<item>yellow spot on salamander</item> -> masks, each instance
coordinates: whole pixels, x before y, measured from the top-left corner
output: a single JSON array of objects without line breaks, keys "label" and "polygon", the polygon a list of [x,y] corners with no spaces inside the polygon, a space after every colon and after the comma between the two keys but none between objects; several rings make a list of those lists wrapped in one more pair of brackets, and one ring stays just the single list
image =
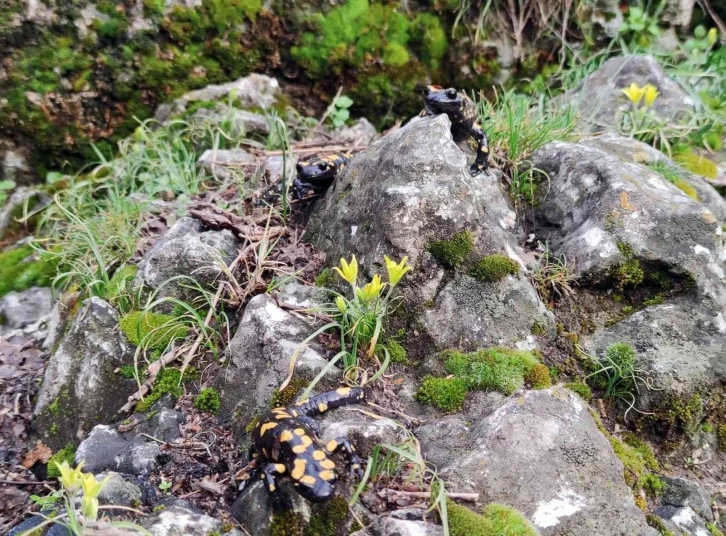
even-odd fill
[{"label": "yellow spot on salamander", "polygon": [[338,446],[338,442],[336,440],[332,440],[327,443],[326,448],[329,452],[333,452]]},{"label": "yellow spot on salamander", "polygon": [[306,447],[310,446],[313,442],[311,438],[308,436],[306,435],[301,437],[302,444]]},{"label": "yellow spot on salamander", "polygon": [[315,477],[310,475],[304,475],[300,480],[301,483],[309,485],[314,485],[316,481]]},{"label": "yellow spot on salamander", "polygon": [[327,481],[334,480],[335,478],[335,473],[331,470],[323,470],[319,475],[319,476],[322,480]]},{"label": "yellow spot on salamander", "polygon": [[270,484],[269,486],[269,490],[270,492],[274,492],[275,490],[276,489],[274,484]]},{"label": "yellow spot on salamander", "polygon": [[276,472],[280,474],[283,474],[285,471],[285,465],[283,464],[275,464],[274,467]]},{"label": "yellow spot on salamander", "polygon": [[304,436],[305,434],[305,430],[302,428],[296,428],[294,431],[295,434],[299,436]]},{"label": "yellow spot on salamander", "polygon": [[305,469],[306,467],[307,461],[303,459],[294,459],[294,467],[291,473],[291,477],[296,480],[300,480],[305,473]]},{"label": "yellow spot on salamander", "polygon": [[260,434],[263,435],[268,431],[273,429],[277,427],[277,423],[273,422],[268,422],[261,426]]},{"label": "yellow spot on salamander", "polygon": [[320,466],[324,468],[325,469],[333,469],[335,468],[335,464],[332,460],[328,459],[321,461]]},{"label": "yellow spot on salamander", "polygon": [[320,413],[324,413],[328,409],[328,405],[326,403],[322,403],[318,405],[318,409]]},{"label": "yellow spot on salamander", "polygon": [[488,153],[489,152],[488,147],[484,146],[482,148],[481,146],[481,151],[485,153]]},{"label": "yellow spot on salamander", "polygon": [[316,460],[320,461],[326,459],[326,453],[321,450],[315,450],[313,453],[313,458]]},{"label": "yellow spot on salamander", "polygon": [[295,410],[291,410],[291,412],[289,413],[291,413],[293,417],[298,417],[299,415],[299,413]]},{"label": "yellow spot on salamander", "polygon": [[305,404],[310,400],[306,398],[298,401],[297,401],[295,405],[298,406],[300,406]]},{"label": "yellow spot on salamander", "polygon": [[292,441],[293,437],[294,437],[292,433],[288,430],[285,430],[281,433],[280,437],[280,441],[283,442],[287,442]]},{"label": "yellow spot on salamander", "polygon": [[298,454],[300,454],[306,451],[307,447],[303,444],[298,444],[300,445],[294,445],[292,449],[293,453]]},{"label": "yellow spot on salamander", "polygon": [[336,393],[342,396],[347,396],[349,393],[350,395],[351,388],[349,387],[341,387],[336,390]]}]

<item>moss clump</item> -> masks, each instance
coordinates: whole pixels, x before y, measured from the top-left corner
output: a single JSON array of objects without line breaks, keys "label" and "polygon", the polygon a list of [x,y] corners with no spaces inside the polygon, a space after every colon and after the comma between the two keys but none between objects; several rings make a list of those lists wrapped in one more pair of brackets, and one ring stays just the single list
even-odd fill
[{"label": "moss clump", "polygon": [[325,504],[314,505],[308,525],[303,531],[303,536],[335,536],[346,523],[348,516],[348,503],[343,497],[334,497],[331,501]]},{"label": "moss clump", "polygon": [[124,316],[120,321],[120,327],[129,340],[135,345],[142,346],[151,351],[163,352],[173,340],[185,338],[188,332],[188,327],[181,324],[172,316],[145,311],[135,311]]},{"label": "moss clump", "polygon": [[473,249],[473,235],[468,231],[463,231],[453,234],[449,239],[431,242],[426,248],[441,264],[448,268],[455,268],[461,265],[466,259]]},{"label": "moss clump", "polygon": [[196,408],[202,411],[212,413],[217,413],[219,410],[221,405],[220,396],[217,390],[213,388],[203,388],[195,398],[193,403]]},{"label": "moss clump", "polygon": [[[712,179],[716,178],[718,174],[718,165],[712,160],[694,153],[681,153],[674,156],[675,161],[682,167],[692,173]],[[698,199],[697,194],[695,199]]]},{"label": "moss clump", "polygon": [[302,536],[303,530],[299,517],[293,510],[289,509],[290,510],[273,511],[270,527],[270,536]]},{"label": "moss clump", "polygon": [[534,335],[541,336],[545,336],[547,333],[547,326],[542,322],[538,321],[534,321],[532,324],[531,329],[531,333]]},{"label": "moss clump", "polygon": [[719,447],[721,451],[726,452],[726,424],[720,424],[717,428],[717,438]]},{"label": "moss clump", "polygon": [[725,536],[723,531],[720,530],[715,523],[708,523],[706,526],[707,530],[710,532],[711,536]]},{"label": "moss clump", "polygon": [[520,267],[517,262],[504,255],[498,254],[492,254],[482,258],[469,269],[468,274],[477,279],[483,281],[498,281],[509,275],[515,275],[519,273]]},{"label": "moss clump", "polygon": [[628,433],[624,436],[624,440],[627,445],[631,447],[642,460],[647,468],[652,471],[658,471],[660,467],[659,463],[651,447],[643,440],[634,434],[632,433]]},{"label": "moss clump", "polygon": [[164,395],[168,393],[177,399],[182,394],[181,381],[181,371],[171,368],[165,368],[160,371],[157,377],[151,392],[142,400],[138,402],[135,409],[139,412],[145,412]]},{"label": "moss clump", "polygon": [[391,362],[405,364],[407,365],[411,363],[408,358],[408,354],[406,350],[400,343],[393,339],[388,339],[385,345],[388,350],[390,357]]},{"label": "moss clump", "polygon": [[614,269],[614,277],[617,283],[618,288],[622,291],[626,287],[636,287],[644,282],[645,274],[639,260],[635,258],[633,248],[625,242],[620,241],[617,245],[618,249],[625,259]]},{"label": "moss clump", "polygon": [[438,378],[431,376],[426,376],[416,394],[416,399],[423,404],[430,404],[446,412],[455,412],[462,408],[468,392],[467,386],[465,381],[459,378]]},{"label": "moss clump", "polygon": [[276,389],[270,400],[271,407],[285,407],[291,405],[295,399],[296,395],[303,389],[304,389],[309,385],[309,381],[298,377],[294,377],[282,391]]},{"label": "moss clump", "polygon": [[661,518],[653,514],[648,514],[646,517],[648,524],[659,532],[661,536],[675,536],[671,531],[667,529]]},{"label": "moss clump", "polygon": [[44,287],[50,286],[57,272],[58,260],[56,256],[48,253],[40,254],[38,260],[30,260],[36,252],[31,245],[27,244],[0,253],[0,298],[12,291],[21,292],[33,286]]},{"label": "moss clump", "polygon": [[624,475],[626,483],[631,487],[635,487],[643,475],[645,468],[645,463],[641,456],[637,452],[637,451],[626,444],[616,437],[610,437],[609,439],[614,452],[624,465]]},{"label": "moss clump", "polygon": [[492,503],[486,506],[480,515],[463,506],[457,504],[447,499],[447,511],[450,536],[536,536],[537,532],[524,517],[521,513],[514,509],[504,505]]},{"label": "moss clump", "polygon": [[694,437],[697,433],[700,427],[700,423],[703,410],[703,401],[699,393],[695,393],[688,398],[674,397],[667,403],[668,409],[664,415],[667,421],[678,427],[690,437]]},{"label": "moss clump", "polygon": [[508,395],[523,387],[527,384],[534,388],[551,385],[549,370],[541,364],[535,355],[530,352],[500,348],[489,349],[467,354],[455,351],[448,351],[443,354],[445,368],[451,374],[464,380],[468,390],[479,390],[498,391]]},{"label": "moss clump", "polygon": [[325,268],[315,277],[314,282],[315,286],[323,288],[327,288],[331,284],[333,272],[330,268]]},{"label": "moss clump", "polygon": [[647,494],[652,498],[660,497],[664,492],[666,488],[666,483],[661,478],[653,474],[649,473],[642,476],[640,484]]},{"label": "moss clump", "polygon": [[589,386],[582,382],[572,382],[565,384],[565,387],[576,393],[586,401],[589,402],[592,400],[592,392]]},{"label": "moss clump", "polygon": [[60,472],[56,464],[62,464],[64,461],[73,467],[76,449],[73,445],[69,444],[51,456],[47,465],[47,477],[51,479],[60,477]]}]

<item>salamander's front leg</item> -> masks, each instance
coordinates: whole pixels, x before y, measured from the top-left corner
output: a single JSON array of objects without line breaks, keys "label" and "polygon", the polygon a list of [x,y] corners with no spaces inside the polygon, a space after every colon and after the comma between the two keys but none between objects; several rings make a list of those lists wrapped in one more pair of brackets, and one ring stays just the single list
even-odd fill
[{"label": "salamander's front leg", "polygon": [[303,199],[307,193],[308,189],[307,185],[300,180],[297,176],[293,181],[293,190],[295,199]]},{"label": "salamander's front leg", "polygon": [[471,134],[477,142],[477,147],[476,158],[470,169],[470,175],[475,176],[482,172],[488,175],[489,148],[488,139],[483,130],[476,123],[471,129]]},{"label": "salamander's front leg", "polygon": [[274,492],[276,488],[276,475],[281,475],[285,473],[285,467],[283,464],[275,463],[269,463],[262,467],[262,472],[260,476],[264,480],[267,487],[270,492]]},{"label": "salamander's front leg", "polygon": [[364,472],[363,470],[364,462],[355,451],[355,449],[346,437],[340,437],[330,441],[326,444],[326,449],[332,454],[342,451],[346,456],[348,463],[348,470],[351,475],[355,473],[358,478],[362,479]]}]

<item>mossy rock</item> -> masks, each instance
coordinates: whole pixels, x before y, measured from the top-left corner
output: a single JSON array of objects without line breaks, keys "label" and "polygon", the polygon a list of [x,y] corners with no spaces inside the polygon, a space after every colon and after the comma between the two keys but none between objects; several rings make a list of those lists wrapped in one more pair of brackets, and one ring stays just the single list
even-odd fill
[{"label": "mossy rock", "polygon": [[454,234],[447,239],[432,242],[425,248],[442,264],[448,268],[455,268],[463,264],[466,259],[473,249],[474,242],[472,233],[468,231],[461,231]]},{"label": "mossy rock", "polygon": [[484,257],[475,263],[469,270],[469,275],[481,281],[498,281],[509,275],[515,275],[519,273],[520,269],[520,265],[515,261],[504,255],[498,254],[493,254]]},{"label": "mossy rock", "polygon": [[486,506],[481,514],[477,514],[468,508],[457,504],[447,499],[447,511],[450,536],[536,536],[537,532],[521,513],[513,508],[501,504],[493,503]]}]

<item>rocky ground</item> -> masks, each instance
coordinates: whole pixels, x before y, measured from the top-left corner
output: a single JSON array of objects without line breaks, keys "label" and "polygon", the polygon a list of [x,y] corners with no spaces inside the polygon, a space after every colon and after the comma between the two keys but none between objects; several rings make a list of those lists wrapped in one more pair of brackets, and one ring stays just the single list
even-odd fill
[{"label": "rocky ground", "polygon": [[[369,403],[333,411],[319,419],[323,441],[346,435],[365,458],[380,445],[411,444],[445,483],[448,492],[474,511],[496,502],[519,510],[540,536],[720,535],[726,507],[726,414],[723,401],[726,372],[726,297],[723,230],[726,203],[712,185],[687,172],[682,179],[697,192],[695,200],[652,168],[668,157],[649,146],[611,132],[606,121],[616,111],[621,88],[651,81],[667,94],[659,114],[677,113],[685,99],[650,58],[611,59],[569,97],[587,111],[598,101],[597,132],[585,132],[578,140],[550,142],[532,154],[530,165],[549,177],[537,183],[536,202],[525,211],[512,203],[500,170],[471,178],[472,149],[452,141],[448,116],[418,118],[381,135],[366,120],[326,133],[325,144],[360,149],[323,198],[294,203],[290,220],[272,214],[263,201],[280,203],[275,193],[285,161],[278,155],[238,149],[206,152],[199,161],[223,186],[194,198],[181,218],[162,203],[146,223],[133,284],[168,300],[158,311],[173,312],[173,300],[194,300],[195,290],[171,278],[188,275],[223,298],[215,302],[228,318],[227,328],[209,321],[204,326],[220,331],[216,348],[189,349],[199,333],[192,329],[183,345],[162,351],[161,361],[172,367],[191,355],[189,379],[143,408],[133,408],[138,382],[119,373],[138,359],[132,335],[119,328],[123,316],[102,298],[57,297],[43,287],[8,294],[0,300],[0,430],[0,528],[15,536],[37,524],[30,498],[58,487],[47,465],[59,452],[96,474],[112,474],[100,503],[132,507],[145,515],[132,517],[155,535],[443,535],[439,517],[427,510],[431,474],[414,483],[409,465],[375,480],[351,507],[346,504],[358,483],[344,478],[332,503],[311,506],[282,478],[278,492],[269,494],[261,482],[247,483],[248,425],[272,404],[290,403],[309,379],[324,370],[340,344],[330,333],[315,337],[293,364],[294,382],[277,392],[290,373],[290,356],[325,320],[319,309],[331,298],[320,284],[338,286],[323,269],[355,254],[363,282],[383,272],[382,257],[407,258],[413,269],[399,289],[404,301],[385,327],[385,341],[393,340],[408,353],[371,386]],[[507,358],[526,355],[540,366],[540,379],[522,378],[505,388],[472,390],[453,406],[422,404],[421,384],[454,377],[445,351],[469,352],[504,346]],[[635,348],[637,385],[632,404],[605,398],[603,385],[582,383],[616,342]],[[254,109],[271,106],[277,89],[274,79],[256,77],[190,94],[157,112],[160,120],[198,101],[224,99],[233,88]],[[266,178],[258,189],[247,190],[229,178],[252,167]],[[221,396],[217,411],[203,411],[194,402],[201,388],[214,388]],[[269,128],[252,110],[235,116],[248,130]],[[340,369],[329,369],[317,391],[342,384]],[[563,256],[569,263],[568,281],[550,264]],[[495,259],[508,268],[496,277],[482,268]],[[276,241],[269,255],[260,258],[259,243],[272,237]],[[361,377],[371,377],[378,367],[373,361],[363,361]],[[324,151],[321,139],[296,146],[302,155],[311,146]],[[466,534],[453,517],[450,534]],[[159,393],[161,380],[146,395]]]}]

